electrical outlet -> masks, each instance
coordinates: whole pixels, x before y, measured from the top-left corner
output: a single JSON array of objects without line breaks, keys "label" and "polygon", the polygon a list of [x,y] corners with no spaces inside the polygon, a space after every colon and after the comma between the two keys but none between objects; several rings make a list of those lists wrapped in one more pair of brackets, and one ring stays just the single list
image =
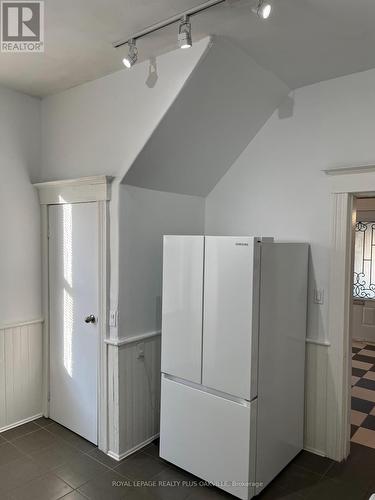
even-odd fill
[{"label": "electrical outlet", "polygon": [[140,342],[142,343],[137,344],[137,359],[143,359],[144,357],[144,349],[145,345],[144,342]]},{"label": "electrical outlet", "polygon": [[323,303],[324,305],[324,289],[320,288],[321,289],[314,289],[314,303],[322,305]]}]

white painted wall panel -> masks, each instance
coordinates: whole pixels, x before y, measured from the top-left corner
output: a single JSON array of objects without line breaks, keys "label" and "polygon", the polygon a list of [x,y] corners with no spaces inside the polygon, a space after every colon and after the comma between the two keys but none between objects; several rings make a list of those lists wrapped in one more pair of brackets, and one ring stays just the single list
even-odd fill
[{"label": "white painted wall panel", "polygon": [[42,342],[42,326],[40,322],[0,329],[0,429],[11,427],[41,414],[42,410],[42,355],[43,351]]},{"label": "white painted wall panel", "polygon": [[327,379],[328,375],[327,370],[327,356],[329,347],[307,343],[306,348],[305,387],[305,415],[304,438],[304,449],[323,455],[326,455],[326,430],[327,418],[326,414],[327,410]]},{"label": "white painted wall panel", "polygon": [[204,233],[204,198],[182,195],[121,185],[120,192],[119,263],[119,337],[129,337],[161,329],[162,264],[163,254],[163,236],[167,234],[172,235],[200,235]]},{"label": "white painted wall panel", "polygon": [[[180,195],[122,185],[120,189],[119,264],[119,311],[118,336],[124,339],[161,330],[162,266],[163,234],[179,234],[198,235],[204,233],[204,199],[199,197]],[[143,443],[159,432],[158,404],[160,379],[160,338],[145,342],[145,361],[138,360],[134,344],[124,345],[118,349],[111,346],[111,351],[117,350],[119,395],[118,413],[116,407],[113,416],[119,423],[119,441],[111,437],[110,451],[117,455],[125,453]],[[150,382],[153,392],[150,396]],[[117,381],[113,380],[115,390]],[[114,351],[111,356],[116,356]]]},{"label": "white painted wall panel", "polygon": [[[144,341],[127,344],[119,347],[119,413],[120,417],[119,426],[119,446],[118,455],[124,456],[154,437],[159,433],[160,410],[160,335],[156,335]],[[139,357],[142,349],[145,357]]]}]

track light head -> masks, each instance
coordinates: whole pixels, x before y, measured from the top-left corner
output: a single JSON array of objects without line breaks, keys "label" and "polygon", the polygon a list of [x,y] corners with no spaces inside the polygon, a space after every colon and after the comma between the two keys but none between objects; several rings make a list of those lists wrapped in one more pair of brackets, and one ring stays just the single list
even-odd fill
[{"label": "track light head", "polygon": [[192,46],[191,25],[188,16],[184,16],[181,20],[179,27],[178,34],[178,43],[180,48],[182,49],[186,49],[191,47]]},{"label": "track light head", "polygon": [[252,10],[258,17],[264,20],[268,19],[270,16],[272,9],[272,4],[264,0],[259,0],[257,7],[254,7]]},{"label": "track light head", "polygon": [[128,54],[123,59],[123,63],[125,67],[129,69],[137,62],[138,56],[138,50],[136,46],[136,43],[134,39],[130,39],[128,42],[128,46],[129,46],[128,50]]}]

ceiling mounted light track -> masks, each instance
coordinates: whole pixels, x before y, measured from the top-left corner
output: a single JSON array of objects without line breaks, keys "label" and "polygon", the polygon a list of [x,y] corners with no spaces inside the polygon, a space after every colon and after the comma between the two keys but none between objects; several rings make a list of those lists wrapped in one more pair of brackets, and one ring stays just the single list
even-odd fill
[{"label": "ceiling mounted light track", "polygon": [[[128,55],[124,57],[123,62],[127,68],[131,68],[136,62],[138,58],[138,51],[136,45],[137,40],[173,24],[179,23],[178,38],[178,44],[180,48],[184,49],[192,47],[192,41],[190,17],[222,3],[228,0],[208,0],[203,4],[193,8],[175,16],[148,27],[141,31],[134,34],[130,39],[122,40],[113,43],[113,48],[119,48],[128,45]],[[272,8],[271,3],[262,0],[258,0],[257,5],[250,10],[262,19],[268,19],[271,13]]]}]

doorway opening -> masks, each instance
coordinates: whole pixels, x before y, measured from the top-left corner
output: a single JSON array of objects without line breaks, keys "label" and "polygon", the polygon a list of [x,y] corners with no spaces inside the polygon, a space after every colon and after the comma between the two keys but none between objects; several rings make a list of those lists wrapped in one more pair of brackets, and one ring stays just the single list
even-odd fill
[{"label": "doorway opening", "polygon": [[111,410],[111,401],[108,397],[108,348],[106,342],[108,335],[109,275],[108,269],[109,257],[109,206],[112,177],[96,176],[79,179],[44,182],[33,185],[38,189],[41,209],[42,250],[43,330],[43,416],[52,418],[77,435],[91,442],[90,447],[97,445],[100,450],[107,453],[112,430],[108,425],[108,416]]},{"label": "doorway opening", "polygon": [[352,367],[351,388],[351,444],[355,443],[375,450],[375,197],[366,197],[362,198],[358,196],[354,200],[354,205],[352,237],[352,243],[354,247],[352,262],[352,275],[353,283],[352,290],[350,330],[351,336]]}]

